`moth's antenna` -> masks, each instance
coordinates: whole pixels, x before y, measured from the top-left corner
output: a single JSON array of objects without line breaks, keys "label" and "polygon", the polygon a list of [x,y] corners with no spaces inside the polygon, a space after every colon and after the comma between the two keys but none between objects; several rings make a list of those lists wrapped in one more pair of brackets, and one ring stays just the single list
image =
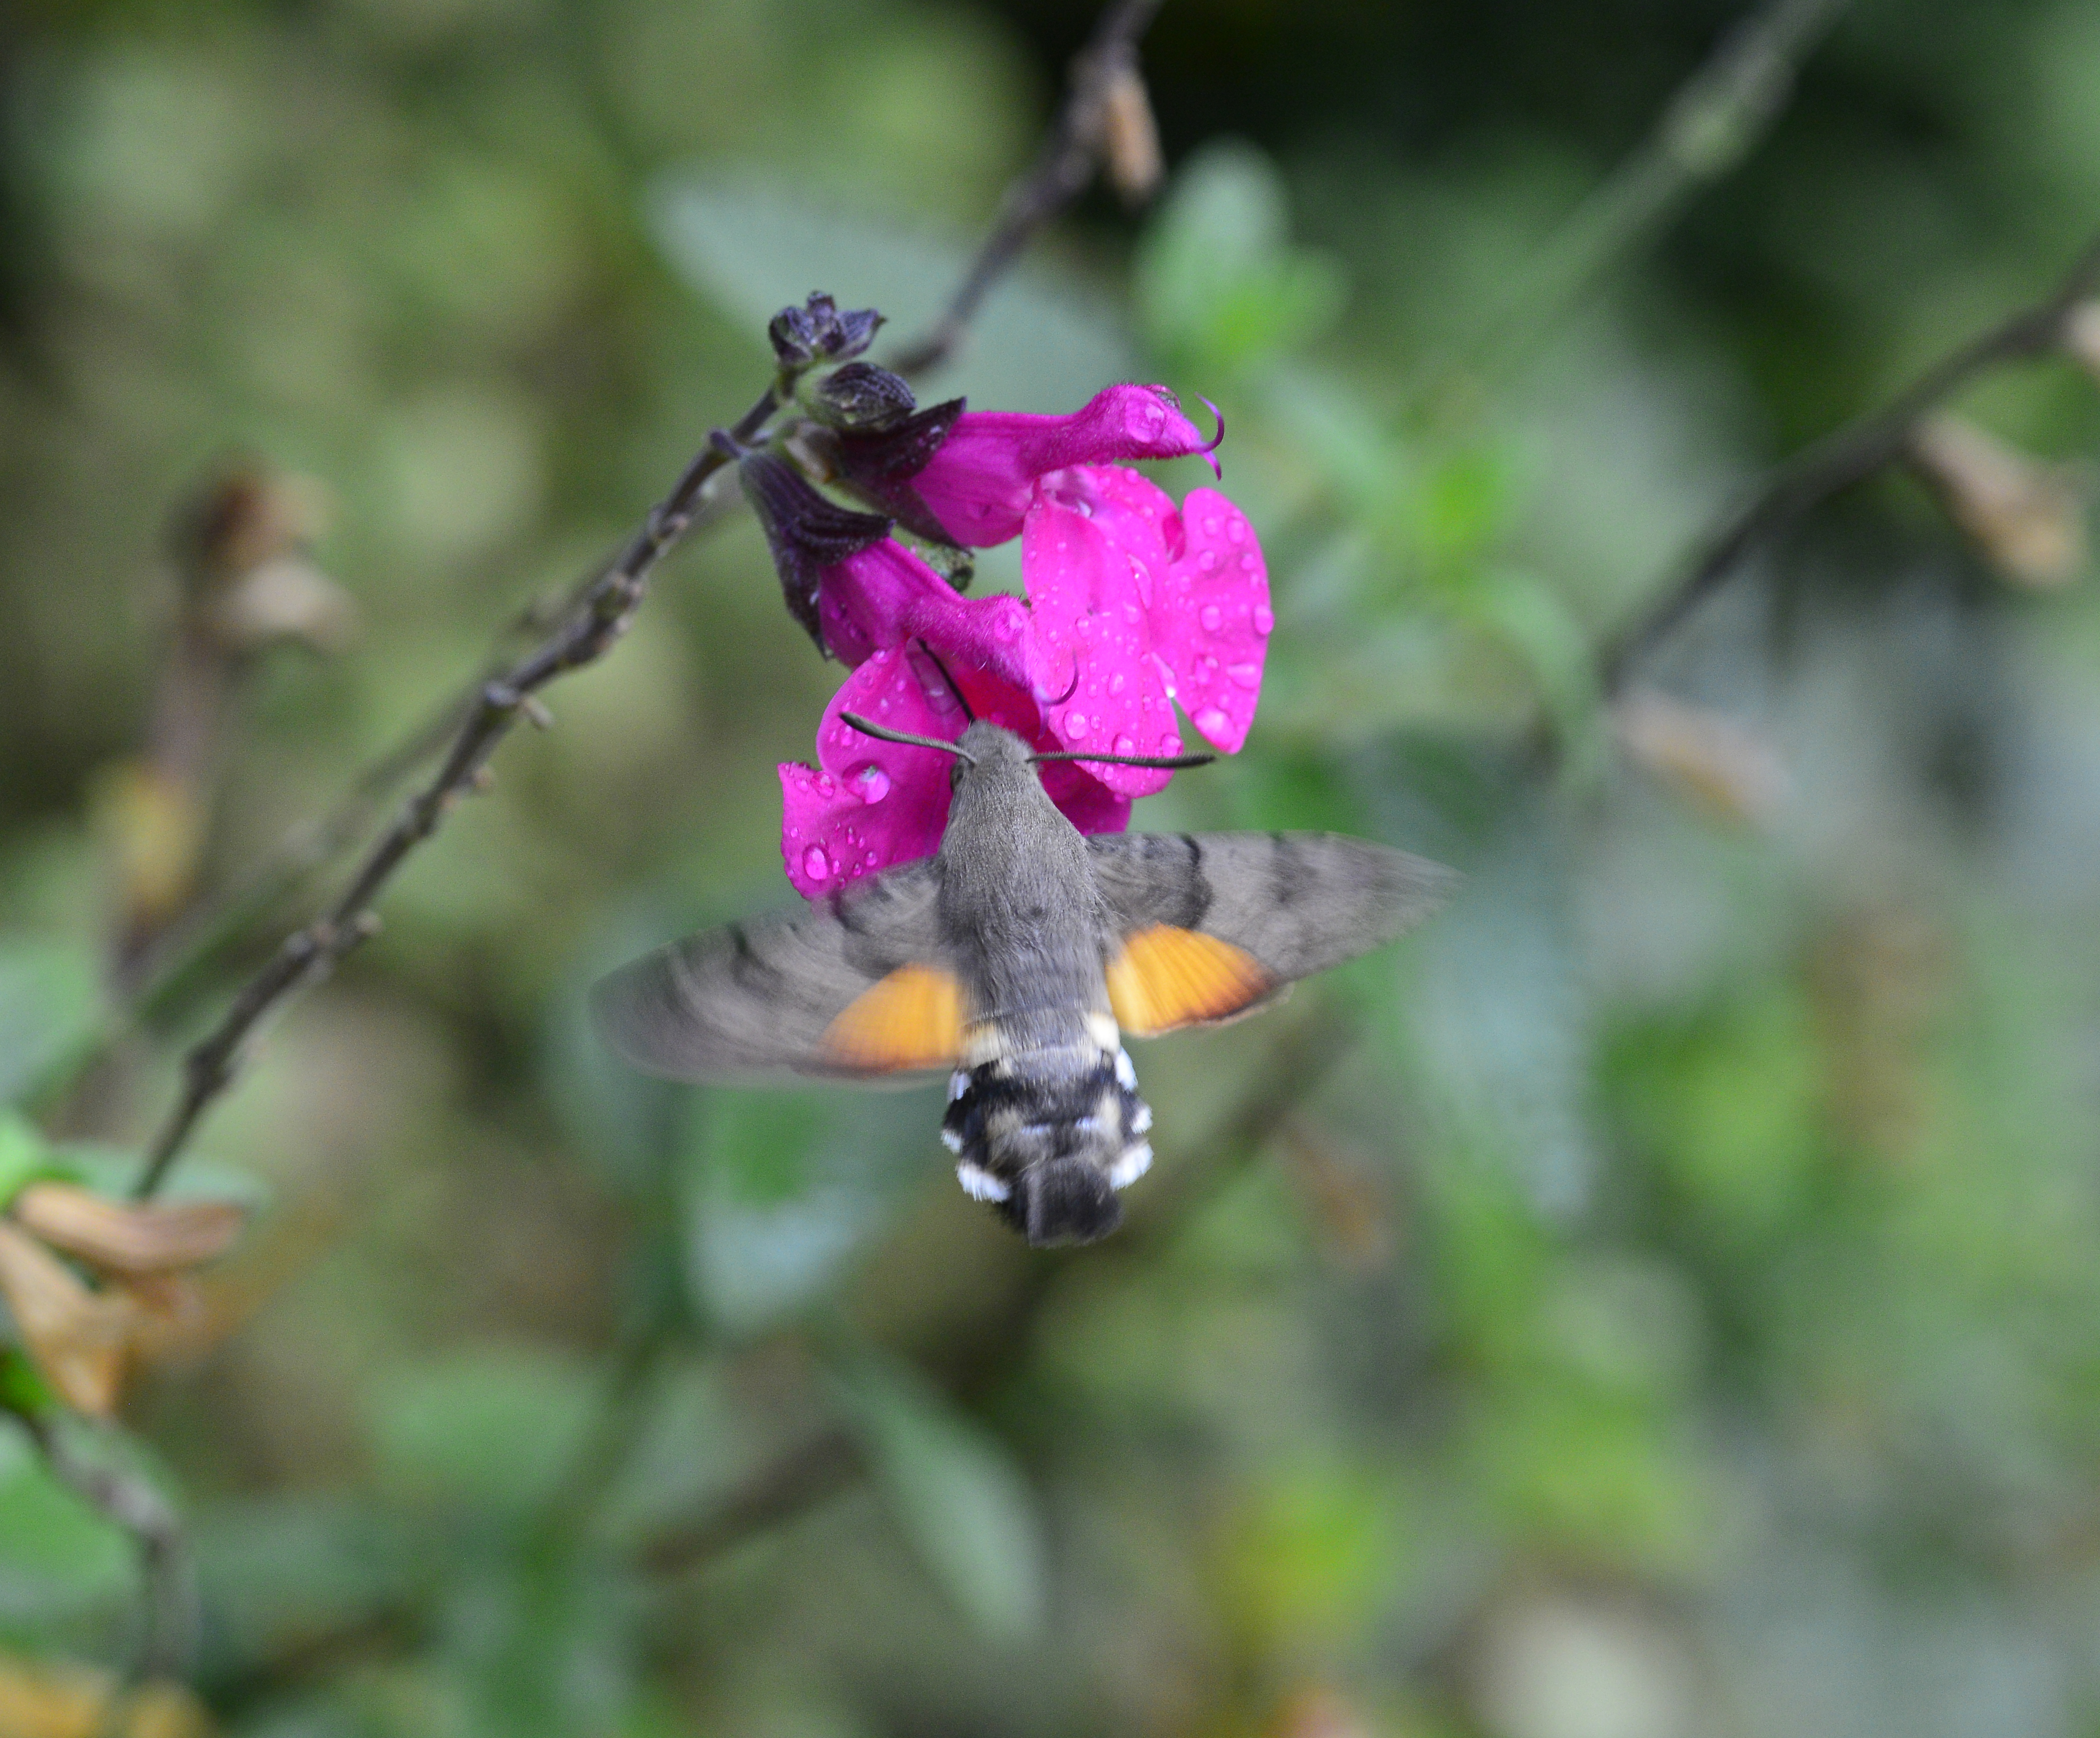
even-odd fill
[{"label": "moth's antenna", "polygon": [[944,682],[960,705],[967,721],[973,723],[977,721],[974,714],[962,691],[938,656],[932,650],[924,637],[920,636],[917,642],[919,647],[934,664]]},{"label": "moth's antenna", "polygon": [[974,765],[974,758],[964,752],[957,743],[889,729],[854,712],[845,712],[840,715],[844,722],[862,734],[877,739],[902,744],[932,748],[952,754]]},{"label": "moth's antenna", "polygon": [[1145,757],[1080,752],[1053,752],[1037,753],[1030,758],[1035,762],[1054,761],[1081,761],[1162,769],[1188,769],[1211,764],[1219,757],[1215,754],[1198,752],[1174,757]]}]

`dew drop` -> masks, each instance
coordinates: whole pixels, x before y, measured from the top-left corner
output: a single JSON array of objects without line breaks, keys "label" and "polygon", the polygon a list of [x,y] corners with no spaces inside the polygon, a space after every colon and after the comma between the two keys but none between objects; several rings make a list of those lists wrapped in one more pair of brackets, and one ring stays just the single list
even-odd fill
[{"label": "dew drop", "polygon": [[1273,631],[1274,625],[1273,612],[1266,603],[1255,605],[1252,612],[1252,622],[1257,633],[1265,637]]},{"label": "dew drop", "polygon": [[1084,739],[1089,728],[1088,721],[1083,715],[1077,712],[1067,712],[1065,722],[1065,734],[1072,740]]},{"label": "dew drop", "polygon": [[1215,707],[1207,708],[1196,716],[1193,721],[1199,730],[1213,739],[1229,733],[1231,726],[1229,717],[1221,710]]},{"label": "dew drop", "polygon": [[831,864],[821,847],[811,845],[803,857],[803,866],[806,876],[813,881],[820,881],[828,878],[831,872]]},{"label": "dew drop", "polygon": [[1227,674],[1238,686],[1249,690],[1258,689],[1261,681],[1261,669],[1253,664],[1238,664],[1228,667]]},{"label": "dew drop", "polygon": [[1127,679],[1123,673],[1118,671],[1111,675],[1108,686],[1109,692],[1113,695],[1121,695],[1127,685]]},{"label": "dew drop", "polygon": [[1206,633],[1217,633],[1222,627],[1222,612],[1219,606],[1213,604],[1205,604],[1199,611],[1199,622]]},{"label": "dew drop", "polygon": [[1207,515],[1202,522],[1203,532],[1207,536],[1216,536],[1219,528],[1219,522],[1215,515]]},{"label": "dew drop", "polygon": [[836,782],[829,774],[821,774],[818,780],[818,787],[820,794],[827,797],[835,794],[836,790]]},{"label": "dew drop", "polygon": [[1206,549],[1198,555],[1198,567],[1207,572],[1216,567],[1218,559],[1216,552]]},{"label": "dew drop", "polygon": [[1126,734],[1118,735],[1114,739],[1114,749],[1116,753],[1127,755],[1136,752],[1136,745],[1134,738]]},{"label": "dew drop", "polygon": [[1235,545],[1243,542],[1246,536],[1246,527],[1243,520],[1235,518],[1228,523],[1226,532],[1228,540]]}]

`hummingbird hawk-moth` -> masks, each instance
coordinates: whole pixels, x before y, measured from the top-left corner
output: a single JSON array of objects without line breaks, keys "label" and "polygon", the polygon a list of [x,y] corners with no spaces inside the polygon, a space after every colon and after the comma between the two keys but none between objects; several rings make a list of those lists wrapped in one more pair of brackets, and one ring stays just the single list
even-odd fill
[{"label": "hummingbird hawk-moth", "polygon": [[941,1139],[956,1156],[960,1184],[1039,1246],[1103,1237],[1122,1220],[1118,1193],[1149,1167],[1151,1116],[1122,1039],[1236,1018],[1272,1002],[1294,981],[1351,959],[1392,938],[1431,911],[1454,877],[1441,867],[1405,853],[1334,833],[1082,834],[1052,804],[1021,738],[986,721],[972,723],[957,743],[902,736],[849,716],[854,728],[955,754],[951,809],[938,855],[858,880],[805,909],[724,926],[658,950],[609,977],[595,993],[597,1018],[615,1050],[641,1068],[690,1082],[748,1081],[790,1074],[862,1080],[940,1069],[953,1070]]}]

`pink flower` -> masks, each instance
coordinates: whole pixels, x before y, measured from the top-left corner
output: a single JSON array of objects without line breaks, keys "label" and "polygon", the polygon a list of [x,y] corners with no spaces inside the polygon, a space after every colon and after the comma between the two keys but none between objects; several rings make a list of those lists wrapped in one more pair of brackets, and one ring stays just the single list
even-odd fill
[{"label": "pink flower", "polygon": [[[1162,389],[1110,387],[1070,417],[964,413],[937,454],[911,480],[921,501],[957,541],[982,545],[1021,536],[1027,605],[1010,598],[962,598],[915,556],[887,539],[822,568],[814,607],[824,644],[856,669],[828,708],[818,735],[818,768],[783,765],[783,854],[791,880],[808,897],[827,893],[861,874],[933,854],[945,827],[950,790],[946,760],[935,751],[876,742],[843,722],[849,710],[895,728],[954,740],[966,721],[941,672],[945,668],[976,715],[1006,724],[1041,748],[1154,757],[1180,753],[1176,699],[1202,736],[1228,752],[1241,747],[1254,718],[1273,616],[1260,545],[1243,515],[1215,489],[1193,490],[1182,506],[1138,473],[1103,459],[1172,457],[1211,449]],[[1088,761],[1046,765],[1044,787],[1083,832],[1116,831],[1127,824],[1130,799],[1164,788],[1169,770]]]}]

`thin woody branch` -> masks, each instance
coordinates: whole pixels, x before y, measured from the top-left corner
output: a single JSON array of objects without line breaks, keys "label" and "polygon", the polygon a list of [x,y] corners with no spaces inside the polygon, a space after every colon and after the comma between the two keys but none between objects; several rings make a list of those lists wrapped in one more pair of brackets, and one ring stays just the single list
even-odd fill
[{"label": "thin woody branch", "polygon": [[1138,44],[1163,0],[1119,0],[1104,11],[1090,40],[1072,63],[1069,93],[1033,166],[1008,189],[993,225],[943,313],[931,329],[900,353],[890,364],[906,376],[929,372],[948,360],[960,343],[986,296],[1020,256],[1035,234],[1085,189],[1105,153],[1112,104],[1118,90],[1130,89],[1136,71]]},{"label": "thin woody branch", "polygon": [[1602,686],[1608,695],[1623,690],[1637,662],[1718,589],[1758,548],[1784,533],[1811,509],[1901,458],[1919,421],[1981,374],[2002,364],[2042,356],[2062,347],[2074,311],[2100,290],[2100,237],[2094,238],[2047,297],[2010,315],[1929,368],[1885,408],[1828,435],[1779,466],[1704,539],[1680,576],[1648,609],[1608,643],[1600,659]]},{"label": "thin woody branch", "polygon": [[64,1421],[49,1414],[9,1406],[53,1476],[98,1513],[131,1538],[141,1564],[144,1631],[140,1639],[135,1675],[142,1682],[181,1675],[197,1639],[196,1597],[188,1542],[179,1515],[156,1489],[142,1480],[82,1453],[70,1439]]},{"label": "thin woody branch", "polygon": [[[478,787],[493,752],[521,717],[545,717],[536,692],[560,676],[595,662],[624,634],[644,599],[655,564],[687,530],[714,475],[729,461],[712,442],[698,454],[611,564],[586,587],[576,605],[540,643],[483,686],[436,773],[371,849],[346,889],[324,915],[288,937],[267,964],[243,987],[216,1026],[185,1055],[182,1094],[151,1145],[135,1194],[142,1199],[155,1193],[208,1107],[232,1083],[248,1034],[274,1007],[310,981],[324,974],[378,928],[374,900],[409,854],[435,833],[462,797]],[[770,388],[731,431],[739,442],[754,438],[778,406]]]}]

